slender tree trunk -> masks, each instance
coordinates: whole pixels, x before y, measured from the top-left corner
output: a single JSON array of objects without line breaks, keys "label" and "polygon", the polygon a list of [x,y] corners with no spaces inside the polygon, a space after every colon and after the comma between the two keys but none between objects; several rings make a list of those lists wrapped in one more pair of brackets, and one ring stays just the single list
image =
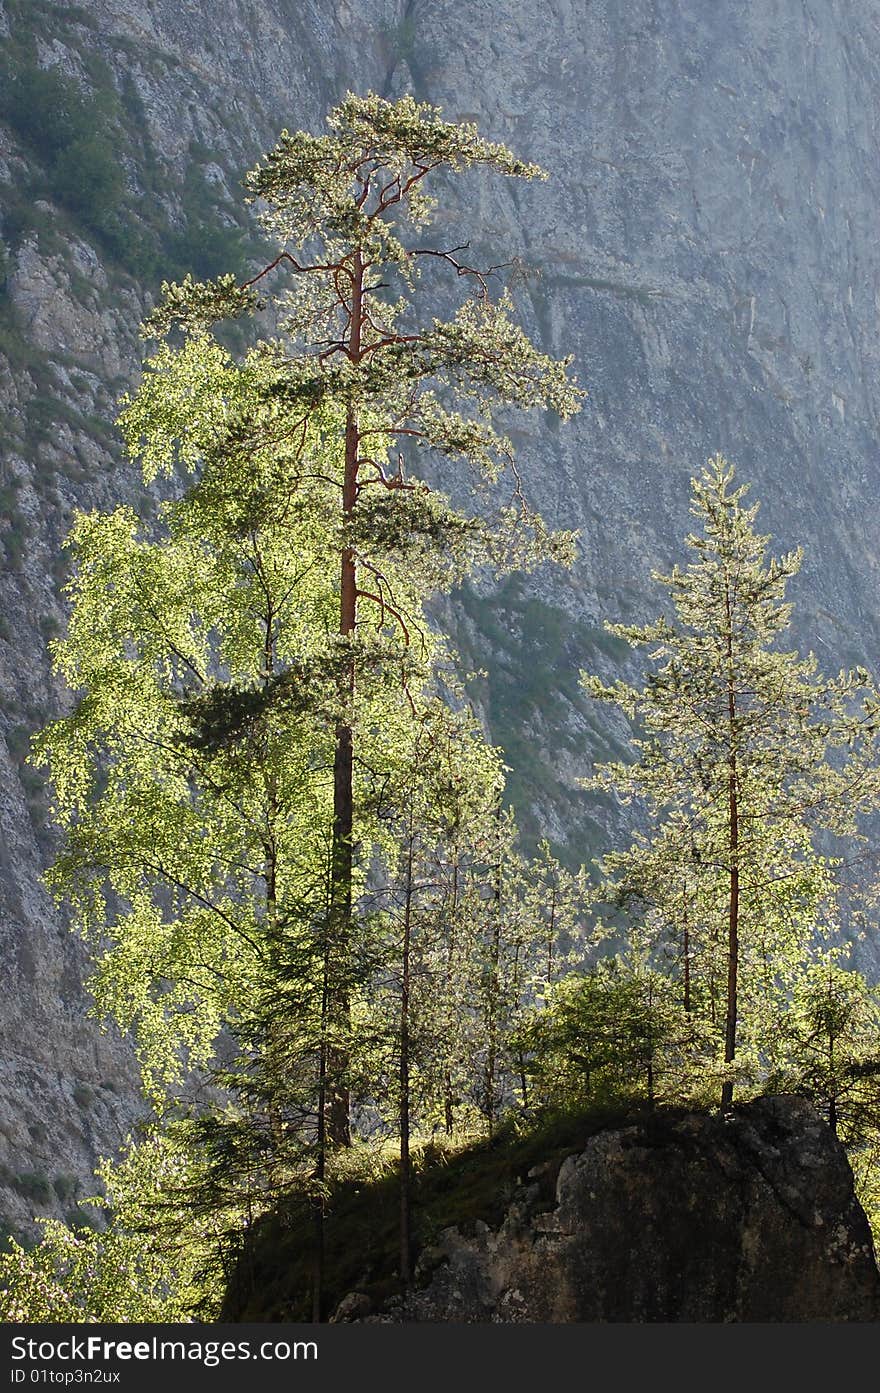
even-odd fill
[{"label": "slender tree trunk", "polygon": [[336,1146],[350,1145],[350,1099],[347,1079],[348,1053],[346,1041],[349,1012],[349,993],[347,980],[352,904],[352,843],[353,817],[352,799],[353,753],[352,731],[350,725],[340,722],[337,728],[337,739],[334,763],[334,806],[330,929],[325,947],[326,967],[329,983],[326,1100],[328,1141]]},{"label": "slender tree trunk", "polygon": [[548,935],[547,944],[548,948],[547,957],[547,983],[549,988],[552,982],[555,933],[556,901],[557,895],[556,886],[551,891],[551,897],[550,920],[548,928]]},{"label": "slender tree trunk", "polygon": [[[728,670],[727,693],[729,729],[728,785],[729,881],[727,991],[725,1030],[725,1064],[732,1064],[736,1055],[740,896],[739,875],[739,795],[737,769],[736,702],[730,593],[728,580],[725,596],[726,614],[726,635]],[[723,1083],[721,1103],[725,1109],[733,1102],[734,1082],[730,1079]]]},{"label": "slender tree trunk", "polygon": [[[285,1142],[284,1105],[284,1037],[285,1023],[282,1011],[276,1012],[272,1002],[267,1022],[263,1062],[265,1089],[264,1102],[272,1135],[273,1151],[270,1165],[283,1167]],[[264,841],[265,929],[268,948],[277,965],[283,963],[283,943],[278,914],[278,888],[279,862],[277,832],[280,814],[277,775],[268,763],[265,770],[265,789],[266,797]],[[267,594],[267,606],[264,618],[263,684],[266,691],[275,669],[275,615],[274,608]]]},{"label": "slender tree trunk", "polygon": [[[738,853],[738,797],[736,785],[736,765],[734,756],[731,762],[729,781],[730,850],[731,860],[729,883],[727,997],[725,1027],[725,1064],[732,1064],[736,1056],[738,975],[739,959],[739,913],[740,907]],[[728,1079],[723,1085],[722,1106],[729,1106],[733,1098],[733,1081]]]},{"label": "slender tree trunk", "polygon": [[[456,844],[454,852],[451,899],[451,911],[449,923],[449,936],[447,948],[447,965],[448,983],[452,983],[454,979],[456,941],[455,930],[459,888],[459,852]],[[448,1065],[444,1071],[444,1122],[446,1134],[452,1136],[454,1129],[454,1108],[453,1087],[451,1070]]]},{"label": "slender tree trunk", "polygon": [[647,1051],[647,1092],[649,1108],[654,1108],[654,1042],[653,1019],[653,981],[651,980],[648,987],[648,1028]]},{"label": "slender tree trunk", "polygon": [[[327,1106],[329,1142],[340,1147],[350,1145],[350,1098],[347,1080],[348,1052],[346,1044],[349,1023],[350,1005],[347,978],[351,931],[353,864],[353,734],[350,722],[341,717],[336,726],[333,790],[333,831],[331,873],[329,963],[331,1044],[328,1056]],[[346,414],[342,503],[344,529],[349,533],[356,505],[360,436],[357,409],[350,404]],[[341,553],[340,576],[340,636],[353,639],[357,622],[357,590],[356,555],[348,535]],[[351,363],[360,362],[363,319],[363,266],[360,251],[354,253],[350,332],[348,344]],[[340,703],[350,711],[355,696],[355,659],[350,655],[340,686]]]},{"label": "slender tree trunk", "polygon": [[325,1208],[324,1187],[326,1176],[327,1128],[327,1028],[329,999],[328,986],[328,957],[325,950],[322,990],[319,1057],[315,1181],[317,1191],[312,1202],[313,1212],[313,1250],[312,1317],[313,1323],[320,1323],[322,1319],[324,1272]]},{"label": "slender tree trunk", "polygon": [[400,1243],[400,1282],[405,1293],[411,1283],[411,1262],[412,1246],[411,1221],[410,1096],[410,989],[413,882],[413,852],[414,834],[411,813],[407,859],[402,964],[400,1031]]},{"label": "slender tree trunk", "polygon": [[[271,1167],[280,1166],[283,1171],[286,1134],[284,1118],[285,1067],[284,1060],[284,1041],[285,1023],[283,1011],[276,1010],[277,997],[270,1005],[265,1025],[266,1032],[263,1053],[264,1104],[272,1136],[272,1153],[269,1163]],[[264,873],[266,889],[266,939],[270,950],[278,963],[283,961],[282,935],[279,930],[277,897],[278,853],[275,831],[277,812],[277,793],[274,777],[270,777],[268,788],[267,823],[264,845]]]},{"label": "slender tree trunk", "polygon": [[684,933],[683,946],[684,992],[684,999],[683,1004],[685,1013],[689,1015],[691,1011],[691,975],[690,952],[690,931],[687,907],[685,902],[684,913],[684,922],[683,929]]},{"label": "slender tree trunk", "polygon": [[452,1085],[451,1072],[447,1069],[444,1076],[444,1126],[447,1136],[451,1136],[454,1131],[454,1106],[452,1094]]},{"label": "slender tree trunk", "polygon": [[[517,1052],[517,1068],[521,1089],[523,1108],[527,1110],[529,1105],[529,1096],[525,1062],[525,1053],[520,1047]],[[520,975],[520,954],[522,946],[518,942],[514,950],[512,993],[514,1002],[519,1003],[521,990]]]},{"label": "slender tree trunk", "polygon": [[521,1088],[523,1109],[527,1111],[529,1107],[529,1097],[528,1084],[525,1066],[525,1055],[521,1050],[518,1055],[518,1069]]},{"label": "slender tree trunk", "polygon": [[485,1076],[485,1103],[489,1136],[493,1137],[495,1125],[495,1099],[498,1038],[499,976],[501,924],[501,887],[502,869],[500,855],[496,868],[493,898],[492,930],[487,1001],[488,1048]]},{"label": "slender tree trunk", "polygon": [[837,1137],[838,1117],[836,1095],[834,1091],[836,1087],[835,1076],[835,1038],[833,1026],[829,1030],[828,1071],[831,1094],[829,1098],[829,1125],[833,1133]]}]

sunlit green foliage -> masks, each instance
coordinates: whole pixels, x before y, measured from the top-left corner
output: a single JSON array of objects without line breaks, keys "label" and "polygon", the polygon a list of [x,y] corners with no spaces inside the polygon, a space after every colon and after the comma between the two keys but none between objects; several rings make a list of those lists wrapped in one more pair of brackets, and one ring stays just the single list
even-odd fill
[{"label": "sunlit green foliage", "polygon": [[0,1258],[0,1320],[17,1323],[174,1322],[213,1316],[223,1293],[225,1278],[219,1216],[197,1217],[183,1201],[193,1160],[158,1135],[129,1148],[119,1164],[102,1163],[97,1173],[103,1192],[83,1203],[107,1211],[107,1227],[95,1228],[84,1211],[81,1221],[66,1224],[56,1220],[39,1220],[43,1239],[29,1251],[13,1240]]},{"label": "sunlit green foliage", "polygon": [[[152,1109],[189,1170],[186,1188],[191,1213],[216,1219],[230,1243],[242,1221],[296,1187],[319,1217],[342,1142],[328,1125],[339,1102],[362,1129],[408,1138],[431,1127],[493,1126],[514,1092],[507,1038],[534,980],[533,944],[554,937],[541,916],[510,916],[525,878],[501,804],[502,766],[466,707],[448,652],[425,618],[425,600],[480,566],[502,569],[571,555],[572,537],[550,533],[521,497],[498,407],[578,409],[566,366],[541,355],[517,325],[509,295],[490,296],[490,276],[461,264],[453,253],[403,240],[427,222],[433,205],[418,186],[433,171],[479,165],[530,178],[538,171],[421,105],[350,97],[332,114],[330,136],[286,135],[250,179],[268,229],[282,239],[278,259],[243,287],[231,276],[167,287],[147,330],[163,336],[120,423],[147,482],[162,474],[176,482],[151,521],[126,508],[77,518],[70,540],[74,559],[69,630],[53,645],[57,668],[78,697],[73,712],[40,735],[34,757],[48,766],[65,843],[48,879],[95,950],[95,1010],[134,1034]],[[464,459],[481,486],[504,485],[498,506],[462,511],[418,473],[419,451]],[[222,320],[263,310],[256,291],[281,273],[271,310],[278,333],[235,357],[214,335]],[[415,292],[422,263],[453,273],[466,293],[450,322],[433,319]],[[348,796],[352,830],[340,833],[340,738],[350,749]],[[350,622],[340,624],[340,570],[352,577]],[[113,1235],[130,1234],[123,1205]],[[206,1106],[201,1084],[220,1090]]]},{"label": "sunlit green foliage", "polygon": [[555,984],[543,1005],[526,1015],[520,1039],[532,1088],[545,1105],[561,1110],[644,1099],[651,1102],[682,1099],[680,1058],[692,1047],[691,1031],[670,977],[643,964],[628,963],[613,956],[604,958],[590,971],[571,972]]},{"label": "sunlit green foliage", "polygon": [[795,986],[790,1008],[780,1025],[786,1037],[785,1052],[787,1067],[782,1083],[813,1096],[826,1112],[830,1124],[847,1145],[859,1146],[880,1128],[880,988],[870,987],[861,973],[841,966],[842,953],[831,949],[803,968]]},{"label": "sunlit green foliage", "polygon": [[618,704],[635,723],[634,762],[603,765],[589,785],[637,803],[648,817],[648,828],[627,850],[606,856],[604,897],[630,911],[632,938],[678,980],[683,1006],[712,1026],[730,1090],[735,1079],[756,1083],[781,1044],[777,1022],[815,937],[834,932],[837,920],[835,862],[818,848],[819,831],[856,837],[861,815],[877,807],[880,791],[875,752],[879,702],[866,672],[860,670],[825,679],[812,655],[804,659],[779,647],[790,621],[785,586],[801,565],[800,552],[766,560],[767,542],[753,527],[757,507],[746,508],[727,462],[717,456],[693,483],[692,511],[701,529],[687,539],[694,560],[655,578],[669,594],[675,615],[644,626],[614,625],[609,631],[647,652],[650,666],[643,688],[583,678],[592,696]]}]

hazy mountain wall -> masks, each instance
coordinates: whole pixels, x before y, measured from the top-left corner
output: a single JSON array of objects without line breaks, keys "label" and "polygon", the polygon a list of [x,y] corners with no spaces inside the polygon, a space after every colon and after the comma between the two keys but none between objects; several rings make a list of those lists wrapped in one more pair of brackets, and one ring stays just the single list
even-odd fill
[{"label": "hazy mountain wall", "polygon": [[[528,492],[552,522],[583,529],[575,572],[511,580],[493,600],[471,589],[441,611],[466,656],[490,669],[478,693],[494,737],[506,745],[524,821],[580,854],[602,845],[610,816],[573,785],[615,734],[576,692],[579,666],[613,667],[621,654],[601,631],[602,619],[651,613],[650,567],[673,560],[687,525],[688,479],[710,452],[727,452],[764,502],[760,519],[783,547],[802,541],[808,554],[796,591],[798,639],[829,663],[877,659],[878,551],[875,536],[880,174],[880,5],[874,0],[736,0],[714,7],[697,0],[542,0],[347,0],[220,0],[204,4],[0,0],[0,285],[0,537],[7,557],[0,586],[0,930],[4,979],[0,1008],[0,1159],[5,1212],[17,1224],[34,1206],[69,1208],[70,1183],[131,1124],[133,1073],[126,1048],[83,1018],[82,957],[38,883],[51,844],[38,776],[22,764],[29,734],[64,699],[51,680],[45,642],[63,621],[61,544],[74,507],[106,507],[125,497],[150,505],[112,437],[113,401],[138,372],[137,322],[162,276],[191,263],[203,275],[248,252],[237,180],[282,125],[315,127],[344,90],[414,91],[552,170],[551,182],[526,187],[468,179],[452,189],[444,220],[453,241],[463,228],[478,253],[518,254],[535,271],[517,290],[527,324],[547,351],[572,354],[590,399],[570,427],[539,419],[516,427]],[[87,121],[76,140],[44,114],[67,105]]]}]

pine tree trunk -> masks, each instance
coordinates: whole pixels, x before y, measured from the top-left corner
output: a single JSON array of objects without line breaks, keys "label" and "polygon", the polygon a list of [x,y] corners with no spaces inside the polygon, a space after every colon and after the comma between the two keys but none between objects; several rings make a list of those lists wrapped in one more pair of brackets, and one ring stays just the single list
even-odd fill
[{"label": "pine tree trunk", "polygon": [[[459,853],[457,845],[454,852],[451,900],[451,911],[449,921],[449,938],[447,948],[447,965],[448,981],[452,983],[455,966],[456,940],[455,930],[459,891]],[[447,1066],[444,1072],[444,1124],[446,1133],[449,1137],[453,1134],[455,1125],[453,1087],[451,1069]]]},{"label": "pine tree trunk", "polygon": [[485,1076],[485,1104],[489,1137],[494,1136],[495,1124],[495,1102],[498,1043],[498,1017],[500,989],[499,979],[501,919],[502,868],[500,858],[496,868],[495,883],[493,894],[493,920],[487,1000],[488,1049]]},{"label": "pine tree trunk", "polygon": [[312,1202],[313,1220],[312,1319],[314,1323],[321,1323],[323,1302],[325,1209],[324,1188],[326,1175],[327,1125],[327,1048],[328,985],[327,956],[325,951],[325,960],[322,987],[317,1113],[316,1158],[315,1173],[316,1193]]},{"label": "pine tree trunk", "polygon": [[829,1125],[834,1135],[838,1136],[838,1116],[835,1091],[836,1086],[835,1053],[835,1037],[833,1025],[829,1027],[828,1069],[829,1085],[831,1091],[829,1099]]},{"label": "pine tree trunk", "polygon": [[[727,693],[730,748],[728,760],[728,796],[729,874],[727,993],[725,1029],[725,1064],[732,1064],[736,1055],[738,974],[739,960],[739,793],[737,775],[736,703],[731,606],[729,580],[725,598],[727,630],[726,634],[728,669]],[[722,1089],[721,1105],[726,1108],[732,1104],[734,1087],[732,1080],[725,1080]]]},{"label": "pine tree trunk", "polygon": [[[729,781],[729,819],[731,864],[729,878],[727,993],[725,1027],[725,1064],[733,1064],[736,1053],[738,990],[739,942],[739,909],[738,823],[739,817],[738,795],[736,784],[736,765],[734,756],[731,762]],[[722,1089],[722,1107],[729,1107],[733,1100],[733,1080],[726,1080]]]},{"label": "pine tree trunk", "polygon": [[691,974],[690,951],[690,933],[687,909],[685,905],[684,914],[683,966],[684,972],[684,991],[683,1008],[686,1014],[691,1014]]},{"label": "pine tree trunk", "polygon": [[[521,1090],[523,1108],[527,1110],[529,1106],[529,1096],[526,1069],[525,1053],[521,1047],[517,1051],[517,1068]],[[513,978],[511,986],[512,998],[514,1002],[519,1002],[521,990],[520,973],[520,953],[522,945],[518,943],[515,948],[513,962]]]},{"label": "pine tree trunk", "polygon": [[347,1081],[348,1051],[346,1045],[350,1004],[347,982],[347,962],[351,933],[352,892],[353,770],[353,744],[351,727],[340,721],[336,733],[337,739],[334,763],[334,809],[331,878],[330,922],[325,951],[329,984],[326,1102],[328,1140],[331,1145],[346,1146],[350,1144],[350,1101]]},{"label": "pine tree trunk", "polygon": [[552,984],[555,935],[556,906],[557,892],[555,886],[551,893],[550,919],[548,929],[547,950],[547,983],[548,987]]},{"label": "pine tree trunk", "polygon": [[648,996],[648,1014],[647,1027],[648,1031],[647,1046],[647,1094],[649,1107],[654,1108],[654,1091],[655,1085],[653,1011],[653,981],[649,979]]},{"label": "pine tree trunk", "polygon": [[413,829],[411,820],[409,832],[403,938],[400,1030],[400,1283],[405,1293],[411,1283],[411,1257],[412,1251],[411,1214],[410,1101],[410,977],[413,887]]},{"label": "pine tree trunk", "polygon": [[[331,1042],[328,1057],[327,1113],[329,1143],[342,1147],[350,1144],[350,1099],[347,1081],[348,1051],[345,1043],[349,1026],[350,1006],[347,977],[351,930],[353,866],[353,731],[346,718],[337,722],[334,761],[333,835],[331,864],[329,960]],[[344,528],[349,532],[356,505],[360,437],[357,410],[349,404],[346,417],[342,504]],[[342,549],[340,571],[340,636],[353,639],[357,622],[357,586],[355,550],[349,543]],[[355,252],[348,356],[353,364],[360,362],[363,319],[363,268],[360,252]],[[348,660],[339,691],[340,705],[350,710],[355,696],[355,661],[352,654]]]}]

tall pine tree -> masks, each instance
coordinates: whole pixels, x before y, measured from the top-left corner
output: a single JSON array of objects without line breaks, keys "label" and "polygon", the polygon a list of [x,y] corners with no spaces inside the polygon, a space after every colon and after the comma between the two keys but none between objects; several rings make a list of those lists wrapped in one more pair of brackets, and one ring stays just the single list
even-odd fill
[{"label": "tall pine tree", "polygon": [[[513,177],[535,178],[541,171],[418,102],[349,97],[330,114],[328,134],[287,133],[247,180],[278,253],[243,286],[231,278],[168,287],[145,332],[162,339],[121,417],[123,433],[148,482],[163,473],[176,481],[152,522],[127,509],[77,519],[71,624],[56,648],[57,667],[80,697],[71,715],[43,732],[36,752],[49,767],[65,841],[50,880],[97,948],[96,1005],[136,1033],[150,1095],[157,1109],[177,1108],[181,1079],[200,1070],[224,1084],[232,1101],[221,1117],[203,1115],[199,1127],[218,1207],[269,1200],[299,1167],[311,1171],[317,1222],[316,1312],[320,1311],[320,1250],[328,1156],[350,1142],[352,1112],[379,1096],[372,1005],[385,951],[402,952],[398,1117],[409,1134],[408,1050],[414,1026],[408,973],[415,921],[395,944],[369,906],[377,884],[406,885],[439,820],[442,780],[430,796],[411,785],[415,731],[427,784],[438,754],[425,743],[438,697],[456,687],[445,646],[426,621],[425,601],[479,567],[499,570],[571,555],[572,537],[549,532],[523,498],[499,410],[546,408],[566,416],[580,405],[567,366],[538,352],[515,320],[500,267],[482,270],[454,248],[424,238],[434,206],[425,182],[476,167]],[[459,720],[457,775],[497,795],[498,762],[471,721]],[[462,461],[481,500],[471,513],[455,505],[425,478],[438,454]],[[235,354],[222,344],[226,320],[257,313],[253,347]],[[434,317],[446,273],[461,302],[447,322]],[[394,837],[408,828],[415,854],[401,862]],[[463,1066],[450,1049],[446,1077],[458,1077]],[[467,843],[466,817],[446,837]],[[227,1060],[215,1074],[218,1040]]]},{"label": "tall pine tree", "polygon": [[649,673],[641,690],[620,681],[610,687],[585,674],[583,681],[591,696],[620,705],[636,726],[635,762],[606,764],[588,784],[641,804],[649,824],[628,849],[605,858],[605,896],[631,907],[636,934],[650,951],[677,960],[685,1008],[706,1018],[716,1033],[721,1060],[723,1106],[732,1101],[737,1073],[774,1049],[775,1017],[810,943],[834,919],[835,865],[819,848],[817,833],[856,835],[860,814],[878,806],[880,792],[873,752],[878,724],[878,700],[863,669],[823,678],[812,655],[802,658],[781,646],[791,618],[785,587],[801,566],[800,551],[767,559],[768,540],[753,529],[758,506],[746,507],[726,460],[717,455],[693,484],[692,510],[700,529],[687,538],[693,560],[656,578],[671,599],[674,617],[642,626],[608,625],[610,631],[648,653]]},{"label": "tall pine tree", "polygon": [[[498,407],[548,408],[565,417],[578,408],[580,394],[567,378],[567,365],[538,352],[515,320],[509,295],[491,296],[501,266],[482,269],[466,260],[467,242],[445,247],[423,237],[439,201],[425,191],[432,181],[476,167],[527,180],[544,174],[467,125],[449,125],[427,104],[349,96],[328,115],[328,134],[286,133],[246,180],[278,253],[243,286],[226,276],[213,283],[166,286],[164,302],[149,320],[152,333],[184,330],[184,347],[159,349],[124,417],[124,429],[149,473],[181,463],[190,467],[220,462],[246,472],[252,460],[272,460],[278,486],[296,509],[321,485],[328,561],[335,563],[335,677],[326,699],[334,704],[333,804],[326,956],[330,1047],[326,1064],[326,1127],[334,1144],[345,1144],[350,1134],[346,1035],[351,1008],[344,983],[351,936],[359,832],[355,790],[361,683],[377,663],[405,672],[412,645],[423,635],[423,596],[453,583],[478,563],[520,564],[570,552],[570,537],[549,535],[520,493],[511,444],[496,422]],[[282,329],[278,338],[262,341],[244,365],[261,380],[248,404],[226,401],[210,362],[214,347],[206,332],[220,320],[266,307],[258,297],[274,280],[278,292],[271,308]],[[466,462],[484,484],[509,473],[508,502],[492,523],[454,507],[426,482],[416,460],[421,451]],[[444,271],[466,292],[450,321],[432,317]],[[417,285],[425,272],[435,272],[431,289]]]}]

